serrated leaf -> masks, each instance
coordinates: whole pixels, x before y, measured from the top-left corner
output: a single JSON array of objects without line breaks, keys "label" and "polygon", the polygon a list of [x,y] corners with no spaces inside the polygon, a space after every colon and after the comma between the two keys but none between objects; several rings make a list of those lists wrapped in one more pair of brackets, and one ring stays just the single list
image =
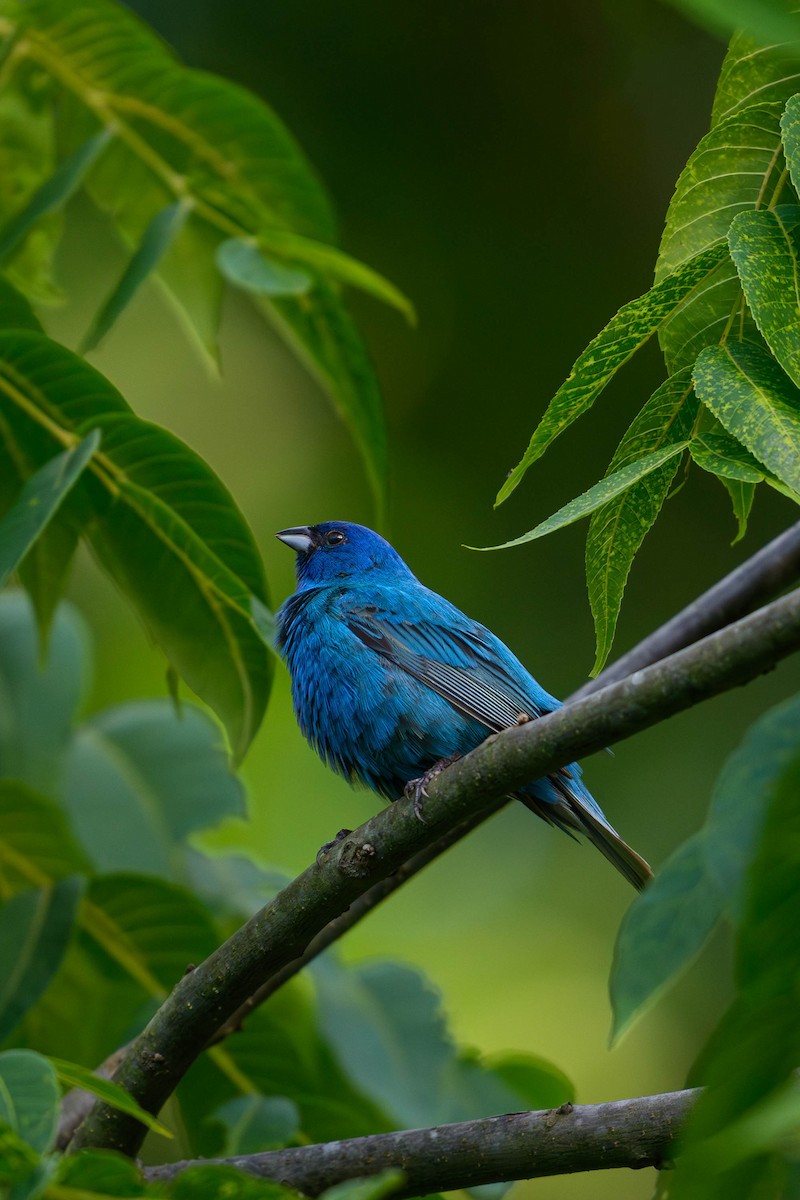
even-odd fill
[{"label": "serrated leaf", "polygon": [[82,184],[85,176],[111,140],[111,130],[101,129],[63,161],[50,178],[39,187],[23,210],[14,217],[0,232],[0,265],[10,256],[40,218],[61,208]]},{"label": "serrated leaf", "polygon": [[645,294],[622,308],[575,362],[569,376],[549,405],[521,461],[513,470],[498,494],[496,505],[505,500],[516,487],[529,467],[569,425],[591,406],[616,372],[652,335],[687,298],[702,288],[711,275],[728,257],[727,245],[721,241],[684,263]]},{"label": "serrated leaf", "polygon": [[589,515],[627,491],[631,487],[684,451],[689,444],[687,440],[653,452],[608,475],[580,496],[570,502],[526,534],[500,545],[483,549],[502,549],[526,543],[546,535]]},{"label": "serrated leaf", "polygon": [[0,1042],[5,1040],[43,993],[60,965],[72,932],[84,883],[80,876],[71,876],[57,882],[52,888],[29,889],[11,897],[0,909]]},{"label": "serrated leaf", "polygon": [[178,716],[170,700],[127,703],[101,712],[77,730],[65,757],[62,796],[75,829],[98,871],[136,871],[172,876],[182,872],[182,847],[190,833],[217,825],[224,817],[245,815],[243,786],[230,769],[221,732],[207,716],[188,704]]},{"label": "serrated leaf", "polygon": [[252,616],[253,598],[266,602],[263,568],[251,534],[233,499],[207,465],[173,435],[134,416],[111,384],[84,361],[36,332],[0,333],[0,408],[7,430],[32,459],[48,460],[54,451],[73,443],[89,425],[102,430],[103,448],[93,459],[78,492],[92,518],[89,536],[100,561],[136,607],[152,635],[187,682],[219,715],[227,727],[235,758],[242,758],[262,718],[272,677],[273,658]]},{"label": "serrated leaf", "polygon": [[689,448],[693,461],[703,469],[724,479],[756,484],[764,480],[765,472],[756,459],[734,438],[722,432],[709,431],[698,435],[692,439]]},{"label": "serrated leaf", "polygon": [[0,1119],[34,1149],[44,1153],[51,1146],[57,1127],[60,1094],[55,1073],[48,1060],[29,1050],[8,1050],[0,1054]]},{"label": "serrated leaf", "polygon": [[[610,652],[625,588],[633,561],[645,536],[654,523],[669,493],[679,462],[676,456],[598,510],[592,516],[587,537],[585,557],[588,594],[595,626],[596,656],[592,674],[600,672]],[[690,436],[698,407],[691,380],[691,370],[687,368],[668,379],[654,392],[629,427],[613,456],[607,475],[663,447],[682,442]]]},{"label": "serrated leaf", "polygon": [[724,906],[724,899],[708,871],[705,832],[693,836],[673,853],[640,897],[633,903],[624,916],[617,936],[609,985],[613,1016],[612,1039],[616,1040],[628,1029],[632,1021],[657,1000],[664,990],[698,955],[718,921]]},{"label": "serrated leaf", "polygon": [[42,533],[88,464],[100,444],[100,432],[94,429],[87,437],[40,468],[25,484],[14,505],[0,521],[0,588],[4,586]]},{"label": "serrated leaf", "polygon": [[800,385],[800,280],[797,275],[800,264],[800,206],[785,205],[773,210],[742,213],[732,222],[728,235],[729,247],[751,312],[762,335],[773,354],[794,383]]},{"label": "serrated leaf", "polygon": [[741,109],[756,103],[784,103],[800,89],[800,65],[793,47],[780,44],[761,45],[746,33],[738,33],[733,36],[722,66],[713,104],[712,124],[716,125]]},{"label": "serrated leaf", "polygon": [[742,343],[729,342],[722,346],[705,348],[694,367],[694,381],[698,396],[733,437],[740,442],[771,472],[794,491],[800,491],[800,392],[771,357],[756,347]]},{"label": "serrated leaf", "polygon": [[747,529],[747,524],[754,500],[756,484],[744,482],[740,480],[722,477],[722,482],[729,494],[732,504],[734,517],[737,522],[737,535],[730,544],[734,545],[744,537]]},{"label": "serrated leaf", "polygon": [[87,354],[97,347],[119,318],[143,283],[148,279],[178,235],[190,213],[190,204],[184,201],[177,201],[155,215],[146,227],[140,243],[118,282],[96,315],[79,348],[81,354]]},{"label": "serrated leaf", "polygon": [[67,1088],[79,1088],[98,1097],[113,1107],[134,1117],[151,1130],[167,1138],[172,1138],[173,1134],[151,1114],[143,1109],[124,1088],[107,1079],[102,1078],[86,1067],[52,1056],[48,1056],[60,1083]]},{"label": "serrated leaf", "polygon": [[[760,103],[739,111],[712,128],[699,144],[681,174],[667,214],[656,270],[656,280],[662,279],[681,264],[726,236],[732,219],[739,213],[775,202],[782,192],[791,198],[781,146],[780,105]],[[759,342],[760,338],[743,300],[739,277],[728,259],[670,317],[658,335],[670,372],[691,364],[705,345],[713,345],[728,337]]]},{"label": "serrated leaf", "polygon": [[70,738],[73,718],[88,682],[90,659],[88,633],[77,613],[68,605],[61,606],[55,620],[46,661],[40,662],[37,644],[35,619],[28,598],[20,591],[0,595],[0,775],[23,781],[32,788],[51,793],[57,788],[63,754]]}]

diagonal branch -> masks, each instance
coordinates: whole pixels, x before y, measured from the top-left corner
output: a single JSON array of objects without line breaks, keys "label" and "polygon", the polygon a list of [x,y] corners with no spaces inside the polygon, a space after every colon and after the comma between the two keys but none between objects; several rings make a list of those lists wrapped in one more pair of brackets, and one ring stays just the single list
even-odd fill
[{"label": "diagonal branch", "polygon": [[[455,826],[496,808],[502,797],[566,763],[597,752],[711,696],[754,678],[800,647],[800,594],[798,590],[670,658],[543,718],[496,735],[444,772],[431,786],[423,824],[413,816],[413,802],[404,798],[384,809],[338,845],[326,860],[307,869],[176,987],[134,1045],[115,1078],[149,1111],[157,1112],[216,1031],[264,981],[298,957],[315,935],[379,880],[384,879]],[[102,1104],[96,1105],[72,1142],[74,1147],[99,1146],[135,1154],[146,1131],[133,1119]]]},{"label": "diagonal branch", "polygon": [[[280,1182],[312,1197],[340,1182],[394,1168],[402,1171],[406,1178],[391,1200],[475,1187],[483,1184],[613,1168],[661,1167],[674,1153],[676,1136],[700,1090],[683,1091],[584,1106],[563,1105],[560,1109],[506,1115],[424,1129],[376,1135],[217,1160],[200,1160],[203,1164],[216,1163],[235,1167],[257,1177]],[[169,1180],[200,1162],[185,1161],[147,1169],[144,1174],[149,1182]]]}]

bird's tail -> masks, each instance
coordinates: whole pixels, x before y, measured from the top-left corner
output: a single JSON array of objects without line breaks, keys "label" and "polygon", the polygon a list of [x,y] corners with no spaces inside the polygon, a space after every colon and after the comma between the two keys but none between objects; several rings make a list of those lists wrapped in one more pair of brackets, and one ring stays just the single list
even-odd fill
[{"label": "bird's tail", "polygon": [[[567,772],[559,771],[516,795],[527,807],[549,823],[557,825],[569,833],[574,831],[584,835],[620,872],[639,892],[654,875],[649,864],[620,837],[610,824],[580,779],[579,768],[573,765]],[[543,784],[546,788],[547,799],[543,795]]]}]

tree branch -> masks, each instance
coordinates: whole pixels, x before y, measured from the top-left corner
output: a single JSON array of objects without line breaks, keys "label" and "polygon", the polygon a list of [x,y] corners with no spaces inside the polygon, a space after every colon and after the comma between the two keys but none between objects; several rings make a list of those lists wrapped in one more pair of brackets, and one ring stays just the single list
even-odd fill
[{"label": "tree branch", "polygon": [[[744,615],[800,578],[800,522],[797,522],[729,574],[601,673],[596,679],[588,681],[569,698],[571,703],[662,659]],[[358,898],[347,911],[333,920],[309,943],[304,952],[261,985],[217,1032],[210,1043],[215,1045],[240,1028],[247,1016],[268,999],[282,986],[422,869],[459,841],[488,816],[482,811],[469,821],[450,830],[441,838]]]},{"label": "tree branch", "polygon": [[[308,868],[201,965],[181,980],[131,1049],[115,1078],[150,1112],[157,1112],[200,1052],[230,1015],[266,980],[302,954],[314,936],[376,882],[387,877],[457,825],[496,808],[502,797],[565,763],[596,752],[709,697],[757,676],[800,646],[800,590],[651,667],[527,725],[512,728],[490,738],[433,782],[425,808],[425,824],[414,818],[412,801],[402,799],[384,809],[341,843],[323,861]],[[99,1103],[76,1134],[72,1147],[107,1147],[135,1155],[146,1131],[135,1119]]]},{"label": "tree branch", "polygon": [[391,1200],[474,1187],[478,1185],[613,1168],[660,1167],[672,1157],[677,1134],[700,1090],[696,1089],[576,1107],[568,1104],[554,1110],[511,1114],[426,1129],[390,1133],[217,1160],[185,1161],[147,1169],[144,1174],[149,1182],[169,1180],[193,1166],[223,1163],[259,1177],[288,1185],[311,1197],[338,1183],[393,1168],[403,1171],[406,1179]]}]

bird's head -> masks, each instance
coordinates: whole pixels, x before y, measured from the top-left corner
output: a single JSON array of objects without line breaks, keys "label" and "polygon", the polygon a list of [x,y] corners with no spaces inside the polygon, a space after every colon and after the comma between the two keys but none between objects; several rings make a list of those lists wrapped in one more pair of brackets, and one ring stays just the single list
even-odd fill
[{"label": "bird's head", "polygon": [[372,572],[378,573],[384,578],[413,577],[409,569],[391,545],[377,533],[363,526],[347,522],[324,522],[317,525],[291,528],[278,532],[277,538],[296,551],[296,570],[299,587],[319,587],[358,579]]}]

